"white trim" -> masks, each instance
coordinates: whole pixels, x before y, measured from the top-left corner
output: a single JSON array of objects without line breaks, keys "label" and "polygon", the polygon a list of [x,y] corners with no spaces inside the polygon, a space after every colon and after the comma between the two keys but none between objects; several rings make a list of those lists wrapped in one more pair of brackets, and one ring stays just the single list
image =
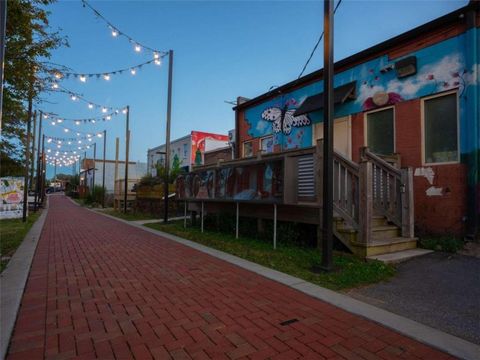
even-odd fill
[{"label": "white trim", "polygon": [[388,106],[368,111],[367,111],[363,113],[364,127],[364,146],[368,146],[368,114],[370,114],[387,110],[392,109],[393,111],[393,150],[392,154],[396,154],[396,110],[394,105],[390,105],[392,106]]},{"label": "white trim", "polygon": [[[429,165],[433,166],[442,165],[456,164],[460,163],[460,109],[458,89],[452,90],[439,93],[421,98],[421,147],[422,165]],[[428,100],[444,96],[453,95],[451,94],[456,94],[456,98],[457,128],[457,160],[448,162],[426,162],[425,159],[425,123],[424,125],[425,117],[425,109],[424,104],[426,100]]]}]

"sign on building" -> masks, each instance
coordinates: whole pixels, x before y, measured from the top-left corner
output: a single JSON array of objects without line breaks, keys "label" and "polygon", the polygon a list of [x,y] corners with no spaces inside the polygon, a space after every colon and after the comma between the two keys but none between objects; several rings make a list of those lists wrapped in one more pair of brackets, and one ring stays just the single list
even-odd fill
[{"label": "sign on building", "polygon": [[23,205],[24,178],[20,177],[2,177],[0,180],[0,194],[1,198],[0,211],[0,219],[21,218],[23,214]]}]

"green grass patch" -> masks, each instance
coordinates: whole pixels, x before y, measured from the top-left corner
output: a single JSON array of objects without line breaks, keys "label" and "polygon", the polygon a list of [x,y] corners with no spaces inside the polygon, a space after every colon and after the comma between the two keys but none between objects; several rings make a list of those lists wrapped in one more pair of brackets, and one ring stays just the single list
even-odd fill
[{"label": "green grass patch", "polygon": [[30,212],[25,223],[22,222],[22,219],[8,219],[0,220],[0,252],[2,259],[0,263],[0,273],[4,270],[8,263],[9,259],[3,259],[11,257],[23,240],[27,233],[35,222],[39,217],[41,213],[41,210],[35,212]]},{"label": "green grass patch", "polygon": [[428,249],[430,250],[447,252],[451,253],[455,253],[462,249],[464,245],[463,241],[451,235],[441,235],[437,236],[431,235],[433,236],[425,236],[420,238],[419,245],[422,248]]},{"label": "green grass patch", "polygon": [[277,244],[277,249],[273,250],[272,243],[248,237],[241,237],[237,239],[231,234],[209,231],[202,233],[198,227],[191,227],[183,228],[183,220],[167,224],[157,223],[144,225],[151,228],[163,231],[222,251],[305,280],[312,283],[334,290],[341,290],[369,284],[389,279],[395,274],[395,267],[376,261],[366,262],[352,255],[336,252],[334,254],[335,271],[328,273],[315,273],[312,268],[321,264],[321,254],[319,249],[295,246],[291,244]]},{"label": "green grass patch", "polygon": [[126,220],[130,221],[143,220],[159,219],[159,216],[155,216],[151,214],[142,213],[138,212],[127,212],[126,214],[121,211],[115,210],[105,210],[101,212],[108,215],[109,215]]}]

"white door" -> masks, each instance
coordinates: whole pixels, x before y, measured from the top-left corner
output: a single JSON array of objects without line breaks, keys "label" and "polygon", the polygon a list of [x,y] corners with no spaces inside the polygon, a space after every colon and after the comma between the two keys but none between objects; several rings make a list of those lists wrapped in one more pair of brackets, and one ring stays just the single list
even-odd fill
[{"label": "white door", "polygon": [[[334,149],[348,159],[351,159],[352,148],[351,145],[351,126],[350,116],[334,119]],[[323,139],[323,123],[318,123],[313,125],[313,145],[315,145],[318,139]]]}]

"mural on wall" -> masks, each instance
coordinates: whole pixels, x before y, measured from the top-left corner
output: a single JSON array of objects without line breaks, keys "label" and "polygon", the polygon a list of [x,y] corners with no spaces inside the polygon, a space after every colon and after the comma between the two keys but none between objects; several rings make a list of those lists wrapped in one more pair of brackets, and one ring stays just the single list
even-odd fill
[{"label": "mural on wall", "polygon": [[203,164],[203,156],[204,152],[218,148],[222,146],[228,145],[229,138],[228,135],[215,134],[196,131],[191,131],[191,164],[198,165]]},{"label": "mural on wall", "polygon": [[1,198],[0,211],[0,219],[22,218],[23,212],[23,204],[24,178],[20,177],[2,177],[0,180],[0,194]]},{"label": "mural on wall", "polygon": [[[336,75],[333,86],[337,87],[357,80],[356,99],[335,105],[335,117],[337,118],[416,98],[423,97],[451,89],[458,89],[460,104],[461,133],[466,132],[469,116],[465,116],[467,105],[468,93],[474,87],[478,87],[478,78],[479,64],[470,62],[466,54],[469,41],[466,36],[471,36],[468,32],[409,54],[405,56],[416,56],[416,74],[399,79],[393,65],[400,59],[389,60],[387,55],[370,60]],[[245,120],[248,126],[248,135],[255,138],[274,135],[275,143],[282,150],[312,146],[312,124],[323,121],[323,111],[311,112],[307,117],[295,121],[301,117],[288,119],[286,124],[280,124],[282,110],[291,115],[307,97],[323,92],[323,81],[318,81],[245,110]],[[461,146],[461,153],[470,152],[472,146],[462,141]],[[470,32],[479,30],[472,29]]]}]

